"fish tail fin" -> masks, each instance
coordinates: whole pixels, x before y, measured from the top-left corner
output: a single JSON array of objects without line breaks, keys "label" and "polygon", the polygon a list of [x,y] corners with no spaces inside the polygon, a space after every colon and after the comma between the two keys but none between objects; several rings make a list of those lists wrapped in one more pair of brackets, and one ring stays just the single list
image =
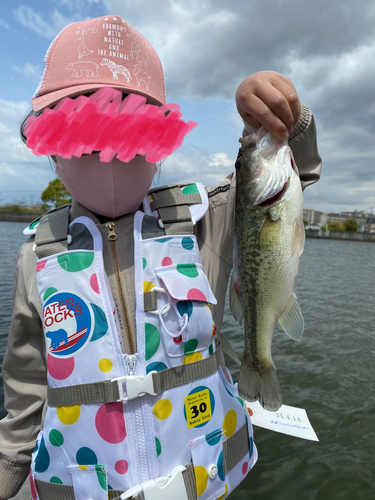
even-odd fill
[{"label": "fish tail fin", "polygon": [[246,363],[242,362],[239,376],[238,389],[240,397],[250,402],[259,400],[259,401],[263,408],[269,411],[277,411],[282,404],[282,397],[281,388],[275,368],[271,362],[261,373],[251,367]]},{"label": "fish tail fin", "polygon": [[238,281],[236,281],[236,274],[234,268],[232,271],[230,283],[229,296],[230,309],[235,320],[241,325],[243,318],[243,312],[241,302],[240,302]]}]

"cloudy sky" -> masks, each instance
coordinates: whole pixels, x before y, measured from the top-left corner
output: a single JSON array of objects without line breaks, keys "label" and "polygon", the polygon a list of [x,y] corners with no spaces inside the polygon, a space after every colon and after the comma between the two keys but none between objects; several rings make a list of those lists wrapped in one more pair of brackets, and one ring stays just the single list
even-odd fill
[{"label": "cloudy sky", "polygon": [[237,154],[241,123],[235,107],[234,94],[241,80],[253,72],[269,69],[281,72],[293,80],[301,99],[311,108],[317,122],[319,151],[323,159],[323,175],[321,181],[305,191],[305,207],[325,211],[362,210],[375,212],[375,3],[371,0],[261,0],[136,0],[24,0],[2,0],[0,8],[0,49],[2,65],[0,92],[0,204],[23,201],[35,203],[50,180],[55,176],[47,160],[35,157],[17,140],[20,120],[31,108],[30,99],[37,86],[45,53],[51,41],[64,26],[78,20],[110,14],[121,16],[140,31],[156,47],[164,66],[167,84],[167,101],[179,103],[185,119],[198,122],[198,126],[188,135],[182,147],[163,163],[160,183],[195,179],[211,186],[231,172]]}]

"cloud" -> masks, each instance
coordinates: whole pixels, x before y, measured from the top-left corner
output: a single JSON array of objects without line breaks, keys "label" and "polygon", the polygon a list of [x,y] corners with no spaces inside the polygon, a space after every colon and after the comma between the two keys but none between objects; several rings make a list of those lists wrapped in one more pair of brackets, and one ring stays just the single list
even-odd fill
[{"label": "cloud", "polygon": [[31,63],[25,63],[23,66],[13,65],[12,66],[16,71],[22,75],[24,79],[29,79],[29,80],[38,82],[40,78],[41,71],[41,67],[39,65],[35,65]]},{"label": "cloud", "polygon": [[10,27],[7,21],[4,20],[0,18],[0,26],[2,26],[6,28],[6,29],[10,29]]},{"label": "cloud", "polygon": [[17,21],[19,21],[23,26],[32,30],[39,34],[39,35],[49,39],[52,41],[55,37],[64,27],[73,22],[80,19],[79,13],[75,13],[72,17],[66,17],[56,9],[53,12],[49,17],[48,21],[40,14],[36,12],[30,7],[21,4],[14,12],[14,15]]}]

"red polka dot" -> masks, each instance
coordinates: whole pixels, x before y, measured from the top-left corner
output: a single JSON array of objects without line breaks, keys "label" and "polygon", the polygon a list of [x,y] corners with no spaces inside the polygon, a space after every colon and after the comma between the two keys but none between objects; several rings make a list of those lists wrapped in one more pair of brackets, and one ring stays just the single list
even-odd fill
[{"label": "red polka dot", "polygon": [[37,262],[36,267],[36,271],[37,273],[41,271],[45,266],[47,262],[47,260],[45,260],[41,262]]},{"label": "red polka dot", "polygon": [[200,290],[193,288],[189,290],[187,294],[187,299],[192,300],[196,300],[208,302],[205,296]]},{"label": "red polka dot", "polygon": [[165,257],[162,261],[162,265],[163,267],[166,266],[172,265],[172,259],[169,257]]},{"label": "red polka dot", "polygon": [[116,403],[108,403],[101,406],[97,412],[95,420],[96,429],[101,438],[105,441],[112,444],[116,444],[121,442],[125,439],[126,435],[125,423],[123,413],[123,408],[122,403]]},{"label": "red polka dot", "polygon": [[90,285],[93,290],[98,294],[99,294],[99,290],[97,276],[94,272],[90,278]]},{"label": "red polka dot", "polygon": [[64,359],[56,358],[48,354],[47,360],[48,372],[51,377],[57,380],[63,380],[68,378],[72,373],[74,369],[75,364],[74,357]]},{"label": "red polka dot", "polygon": [[253,415],[253,411],[248,407],[247,406],[248,415],[249,414],[251,418]]},{"label": "red polka dot", "polygon": [[248,469],[248,462],[244,462],[242,468],[242,473],[245,475],[247,473]]},{"label": "red polka dot", "polygon": [[115,468],[116,472],[120,474],[124,474],[127,473],[128,469],[128,462],[125,460],[120,460],[115,463]]},{"label": "red polka dot", "polygon": [[37,499],[38,495],[36,488],[36,486],[34,480],[32,476],[32,472],[30,469],[29,479],[31,491],[32,499],[35,500]]}]

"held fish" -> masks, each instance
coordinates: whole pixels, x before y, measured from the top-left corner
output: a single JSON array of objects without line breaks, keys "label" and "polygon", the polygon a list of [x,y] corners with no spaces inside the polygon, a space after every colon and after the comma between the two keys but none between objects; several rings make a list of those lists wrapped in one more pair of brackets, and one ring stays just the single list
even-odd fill
[{"label": "held fish", "polygon": [[230,288],[230,305],[233,316],[240,323],[244,322],[245,343],[238,384],[239,396],[248,401],[259,401],[266,410],[275,411],[282,405],[282,397],[280,385],[271,354],[272,339],[277,320],[286,334],[297,341],[301,338],[304,327],[304,320],[294,292],[300,257],[304,247],[305,235],[303,221],[303,199],[299,176],[288,141],[279,141],[262,126],[258,131],[240,140],[242,144],[236,162],[236,191],[234,237],[234,268],[232,272]]}]

